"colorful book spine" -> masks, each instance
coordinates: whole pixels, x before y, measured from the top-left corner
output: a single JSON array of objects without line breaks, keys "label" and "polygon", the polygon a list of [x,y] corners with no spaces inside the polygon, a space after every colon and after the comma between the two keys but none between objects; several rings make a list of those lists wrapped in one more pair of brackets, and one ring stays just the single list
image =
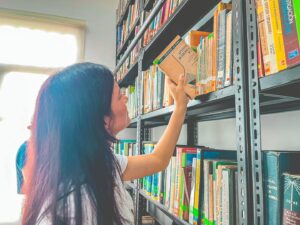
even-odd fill
[{"label": "colorful book spine", "polygon": [[295,65],[299,63],[300,61],[300,53],[299,42],[297,34],[296,23],[293,5],[291,0],[279,0],[280,4],[280,11],[281,21],[282,31],[284,43],[285,51],[287,66],[290,67]]},{"label": "colorful book spine", "polygon": [[300,0],[293,0],[293,5],[295,18],[297,31],[299,44],[300,46]]},{"label": "colorful book spine", "polygon": [[201,177],[201,169],[200,171],[201,165],[201,149],[197,149],[197,153],[196,168],[196,172],[195,189],[194,205],[193,212],[193,225],[197,225],[200,216],[199,209],[200,195]]},{"label": "colorful book spine", "polygon": [[[189,206],[189,218],[188,222],[191,224],[193,224],[194,217],[193,213],[194,205],[195,192],[196,182],[196,172],[197,158],[193,158],[192,165],[192,175],[191,190]],[[197,154],[198,156],[198,151]]]},{"label": "colorful book spine", "polygon": [[299,225],[300,223],[300,175],[294,175],[286,173],[284,174],[283,175],[284,188],[283,201],[283,225]]},{"label": "colorful book spine", "polygon": [[171,176],[171,183],[170,200],[170,205],[169,210],[172,214],[174,211],[174,204],[175,192],[175,188],[176,172],[176,157],[174,156],[172,157]]},{"label": "colorful book spine", "polygon": [[226,10],[221,10],[223,11],[220,11],[218,20],[219,24],[218,29],[219,27],[218,40],[218,47],[217,68],[218,69],[217,76],[217,89],[220,89],[224,87],[225,68],[226,48]]},{"label": "colorful book spine", "polygon": [[[266,60],[270,62],[269,69],[271,70],[268,70],[268,66],[267,68],[265,64],[265,75],[269,75],[278,72],[278,69],[276,55],[274,40],[273,31],[274,33],[272,26],[270,10],[269,4],[269,0],[262,0],[262,3],[264,15],[264,19],[266,34],[266,40],[268,45],[269,53],[269,60]],[[265,57],[264,60],[265,62]]]},{"label": "colorful book spine", "polygon": [[279,1],[277,0],[269,0],[269,6],[271,17],[271,22],[273,33],[275,47],[276,57],[277,66],[279,71],[283,70],[287,68],[285,52],[285,48],[284,47],[282,30],[281,23],[279,5]]},{"label": "colorful book spine", "polygon": [[231,11],[227,13],[226,18],[226,54],[225,73],[225,78],[224,85],[225,87],[231,85],[232,83],[232,62],[233,64],[232,57],[232,18],[232,11]]}]

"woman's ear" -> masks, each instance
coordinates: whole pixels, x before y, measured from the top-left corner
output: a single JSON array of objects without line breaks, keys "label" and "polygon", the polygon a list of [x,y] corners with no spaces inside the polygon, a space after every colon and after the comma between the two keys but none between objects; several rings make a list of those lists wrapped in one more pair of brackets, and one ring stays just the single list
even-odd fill
[{"label": "woman's ear", "polygon": [[104,126],[106,130],[110,133],[110,126],[111,120],[110,116],[104,116]]}]

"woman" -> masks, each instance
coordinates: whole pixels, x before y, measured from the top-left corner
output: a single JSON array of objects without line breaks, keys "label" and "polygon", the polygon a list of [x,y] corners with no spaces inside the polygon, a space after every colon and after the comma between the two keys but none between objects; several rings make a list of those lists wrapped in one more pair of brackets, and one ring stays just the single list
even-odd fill
[{"label": "woman", "polygon": [[165,131],[152,154],[126,157],[122,156],[115,156],[111,150],[112,143],[116,140],[116,134],[127,127],[130,122],[126,106],[127,97],[122,94],[110,71],[101,65],[89,63],[82,63],[73,65],[48,78],[41,88],[37,99],[32,129],[32,136],[29,146],[28,162],[26,166],[26,174],[29,178],[25,188],[26,198],[22,221],[22,225],[49,224],[68,224],[81,225],[96,224],[100,225],[121,224],[133,224],[132,201],[123,186],[121,180],[125,181],[140,178],[164,170],[168,164],[176,144],[184,120],[188,99],[183,90],[184,80],[182,76],[177,87],[173,82],[168,81],[176,106]]}]

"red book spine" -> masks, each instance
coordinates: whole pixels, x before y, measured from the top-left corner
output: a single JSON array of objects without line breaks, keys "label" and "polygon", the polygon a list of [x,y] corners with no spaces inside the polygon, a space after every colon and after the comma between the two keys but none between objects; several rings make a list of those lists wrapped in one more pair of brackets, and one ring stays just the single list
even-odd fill
[{"label": "red book spine", "polygon": [[257,56],[258,72],[258,76],[259,78],[264,77],[264,66],[262,57],[262,53],[261,44],[259,40],[257,43]]}]

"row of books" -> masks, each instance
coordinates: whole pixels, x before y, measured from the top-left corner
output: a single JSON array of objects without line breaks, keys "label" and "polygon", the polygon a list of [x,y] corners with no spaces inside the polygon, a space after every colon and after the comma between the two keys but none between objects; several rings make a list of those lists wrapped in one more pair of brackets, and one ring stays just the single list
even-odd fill
[{"label": "row of books", "polygon": [[199,31],[190,31],[184,42],[178,35],[157,58],[152,67],[142,73],[143,113],[147,113],[173,104],[174,102],[166,84],[166,75],[176,82],[178,81],[178,77],[182,72],[188,74],[188,83],[185,90],[192,99],[196,96],[209,93],[233,84],[232,55],[232,12],[230,11],[231,5],[229,4],[220,3],[215,14],[214,33]]},{"label": "row of books", "polygon": [[258,53],[258,71],[259,77],[272,74],[294,66],[300,63],[300,0],[256,0],[257,21],[259,34]]},{"label": "row of books", "polygon": [[[158,14],[156,16],[150,24],[147,30],[145,31],[143,39],[143,46],[146,46],[151,40],[155,35],[160,28],[164,25],[170,16],[174,13],[176,9],[180,4],[182,0],[166,0]],[[148,11],[144,11],[143,20],[144,21],[146,20],[149,15],[150,15],[151,11],[147,12]]]},{"label": "row of books", "polygon": [[[173,156],[166,170],[153,175],[143,178],[141,188],[154,200],[162,204],[174,215],[192,224],[228,224],[232,225],[237,224],[236,219],[237,214],[236,194],[237,182],[236,151],[221,151],[205,148],[183,147],[176,147],[176,156]],[[144,143],[143,150],[145,155],[151,153],[155,147],[155,143]]]},{"label": "row of books", "polygon": [[121,89],[122,93],[126,95],[128,97],[127,106],[129,117],[131,119],[132,119],[138,116],[138,92],[138,81],[136,78],[135,85],[129,85],[128,87],[124,88]]},{"label": "row of books", "polygon": [[118,5],[116,12],[116,19],[118,23],[121,17],[125,12],[126,11],[126,7],[129,1],[132,1],[130,0],[119,0]]},{"label": "row of books", "polygon": [[[232,17],[231,4],[219,3],[217,9],[214,14],[214,23],[213,32],[208,34],[204,32],[198,32],[198,36],[200,36],[200,42],[197,48],[198,58],[198,67],[197,72],[196,85],[198,88],[198,94],[204,94],[218,90],[228,86],[232,85],[233,81],[233,71],[232,67],[233,63],[232,56],[233,53],[232,48]],[[197,36],[197,32],[195,35]]]},{"label": "row of books", "polygon": [[[122,80],[131,68],[133,65],[137,63],[139,54],[142,47],[141,42],[141,40],[139,40],[135,47],[133,49],[130,53],[130,54],[122,65],[118,71],[117,70],[116,77],[117,81],[118,81]],[[140,28],[140,26],[137,26],[136,29],[135,33],[137,33]]]},{"label": "row of books", "polygon": [[300,168],[299,164],[300,160],[300,152],[282,151],[267,151],[263,153],[263,178],[264,182],[265,204],[266,225],[280,225],[299,224],[300,220]]},{"label": "row of books", "polygon": [[137,149],[136,140],[126,139],[122,139],[124,140],[119,140],[115,143],[113,145],[113,149],[115,154],[126,156],[130,156],[137,155]]},{"label": "row of books", "polygon": [[134,28],[136,32],[136,28],[134,26],[136,23],[139,17],[140,11],[140,1],[138,0],[136,0],[134,4],[130,5],[128,11],[126,19],[117,27],[117,41],[116,46],[117,44],[117,50],[120,50],[125,42],[128,35]]},{"label": "row of books", "polygon": [[[212,149],[205,147],[195,147],[177,146],[175,151],[166,170],[146,177],[140,180],[141,187],[152,199],[157,201],[164,205],[169,211],[180,218],[185,220],[192,224],[213,224],[217,225],[222,224],[238,224],[238,204],[236,153],[235,151],[224,151]],[[267,225],[296,224],[300,222],[300,151],[262,151],[263,169],[263,187],[265,207],[265,222]],[[114,146],[114,153],[126,156],[138,155],[138,150],[135,140],[119,140]],[[152,153],[155,147],[156,143],[152,142],[143,142],[143,154],[148,154]]]}]

